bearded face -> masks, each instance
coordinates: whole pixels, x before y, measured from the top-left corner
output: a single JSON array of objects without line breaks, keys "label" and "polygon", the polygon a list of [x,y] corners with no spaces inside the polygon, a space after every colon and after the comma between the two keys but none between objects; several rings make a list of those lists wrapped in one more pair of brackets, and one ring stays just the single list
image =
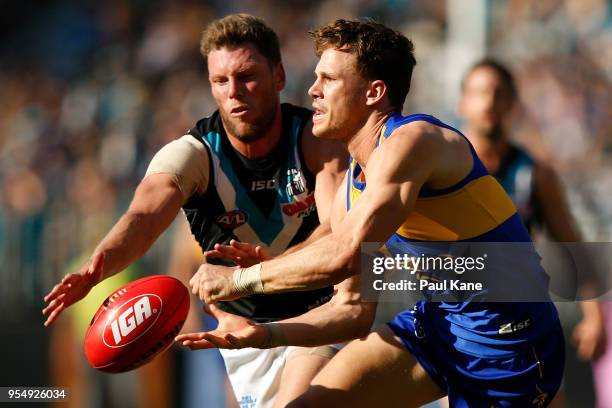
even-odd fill
[{"label": "bearded face", "polygon": [[262,55],[253,44],[247,43],[233,47],[224,47],[211,51],[208,56],[209,79],[213,97],[218,106],[224,126],[228,135],[247,143],[257,140],[264,136],[272,125],[279,108],[279,93],[284,85],[284,75],[281,64],[273,64]]}]

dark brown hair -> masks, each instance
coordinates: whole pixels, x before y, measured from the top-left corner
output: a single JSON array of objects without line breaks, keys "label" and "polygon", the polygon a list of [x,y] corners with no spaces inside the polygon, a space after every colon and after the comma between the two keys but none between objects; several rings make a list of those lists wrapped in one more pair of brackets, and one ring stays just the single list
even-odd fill
[{"label": "dark brown hair", "polygon": [[516,83],[512,74],[508,68],[500,62],[494,59],[490,58],[486,58],[479,61],[473,65],[471,67],[465,74],[462,81],[462,89],[464,89],[467,78],[476,70],[480,68],[489,68],[495,71],[499,76],[507,88],[513,100],[516,100],[518,96],[518,92],[517,88]]},{"label": "dark brown hair", "polygon": [[252,43],[262,55],[266,57],[271,63],[281,63],[281,57],[279,39],[275,32],[260,19],[251,15],[245,14],[233,14],[214,21],[209,24],[203,32],[201,37],[200,48],[202,55],[206,58],[211,51],[227,46],[238,46],[247,43]]},{"label": "dark brown hair", "polygon": [[356,55],[356,66],[359,73],[367,80],[383,80],[387,86],[389,99],[394,108],[401,110],[409,90],[413,69],[416,64],[413,43],[402,34],[379,23],[369,20],[362,21],[338,19],[334,22],[310,32],[315,44],[315,51],[319,58],[325,49],[332,48]]}]

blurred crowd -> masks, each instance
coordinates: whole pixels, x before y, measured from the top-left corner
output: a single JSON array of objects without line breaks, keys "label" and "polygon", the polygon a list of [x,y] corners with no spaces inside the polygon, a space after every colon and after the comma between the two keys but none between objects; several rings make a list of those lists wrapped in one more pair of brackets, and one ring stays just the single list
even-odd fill
[{"label": "blurred crowd", "polygon": [[[205,66],[199,52],[200,33],[209,20],[234,12],[247,12],[263,18],[279,34],[288,81],[283,100],[309,106],[308,88],[316,61],[307,31],[334,18],[372,17],[404,33],[415,42],[418,63],[404,112],[427,112],[459,126],[455,103],[442,89],[451,62],[448,56],[448,1],[406,0],[301,0],[285,2],[279,0],[105,1],[59,1],[4,5],[0,57],[0,306],[4,321],[19,321],[40,313],[42,297],[76,259],[88,254],[126,207],[153,154],[165,143],[184,134],[198,119],[211,113],[215,107],[210,95]],[[612,241],[612,60],[612,14],[609,0],[485,0],[477,2],[486,8],[486,53],[507,64],[516,74],[522,105],[515,122],[514,137],[537,157],[555,166],[566,184],[572,206],[584,236],[590,241]],[[142,261],[139,270],[148,273],[166,273],[168,238],[164,238]]]}]

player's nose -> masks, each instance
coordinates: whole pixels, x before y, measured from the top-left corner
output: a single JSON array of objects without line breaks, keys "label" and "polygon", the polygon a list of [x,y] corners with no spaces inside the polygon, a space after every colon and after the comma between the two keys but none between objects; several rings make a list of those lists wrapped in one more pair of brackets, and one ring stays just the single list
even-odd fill
[{"label": "player's nose", "polygon": [[243,95],[243,84],[238,80],[234,78],[230,78],[228,82],[228,97],[234,99]]},{"label": "player's nose", "polygon": [[314,99],[320,98],[322,95],[320,88],[318,78],[310,87],[308,90],[308,94]]}]

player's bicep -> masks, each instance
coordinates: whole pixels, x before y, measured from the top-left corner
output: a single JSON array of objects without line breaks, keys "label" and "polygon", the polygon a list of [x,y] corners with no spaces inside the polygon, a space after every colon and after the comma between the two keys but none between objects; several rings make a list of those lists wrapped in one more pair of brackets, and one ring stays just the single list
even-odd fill
[{"label": "player's bicep", "polygon": [[159,150],[153,158],[144,177],[146,178],[154,174],[163,174],[168,175],[181,192],[185,201],[195,193],[200,194],[205,193],[209,178],[210,167],[208,154],[203,144],[190,135],[186,135],[169,143]]},{"label": "player's bicep", "polygon": [[416,200],[418,193],[418,187],[414,187],[413,184],[388,183],[365,189],[358,201],[353,205],[344,220],[343,225],[353,230],[350,235],[359,238],[359,242],[384,242],[397,230],[406,219]]},{"label": "player's bicep", "polygon": [[343,223],[346,235],[362,241],[385,242],[401,225],[407,218],[415,203],[421,188],[432,172],[434,148],[430,141],[426,139],[427,135],[420,133],[417,128],[414,134],[401,134],[389,139],[380,147],[373,152],[368,163],[366,173],[366,186],[356,203],[351,205],[351,210],[347,215]]},{"label": "player's bicep", "polygon": [[128,209],[128,213],[147,215],[152,215],[151,219],[162,224],[168,224],[172,221],[179,211],[183,203],[183,196],[181,191],[175,183],[170,175],[161,174],[153,174],[143,179],[137,188],[132,201]]}]

